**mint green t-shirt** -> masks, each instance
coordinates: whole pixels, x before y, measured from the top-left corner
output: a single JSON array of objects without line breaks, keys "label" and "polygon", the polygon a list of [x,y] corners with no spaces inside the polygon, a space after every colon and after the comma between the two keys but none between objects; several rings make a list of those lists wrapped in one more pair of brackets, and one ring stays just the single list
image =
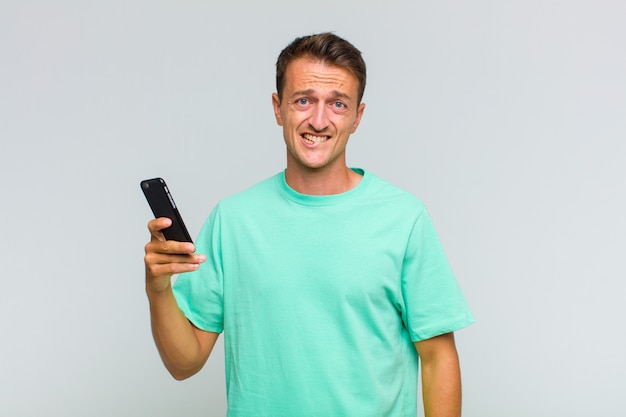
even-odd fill
[{"label": "mint green t-shirt", "polygon": [[417,408],[417,357],[413,342],[457,330],[472,323],[473,317],[452,274],[425,208],[418,199],[366,171],[354,169],[364,176],[357,187],[341,195],[313,196],[297,193],[286,184],[284,173],[280,173],[247,190],[222,200],[211,214],[196,241],[197,253],[206,254],[207,260],[196,272],[180,275],[173,286],[178,305],[189,320],[200,329],[224,333],[228,417],[383,417],[415,417]]}]

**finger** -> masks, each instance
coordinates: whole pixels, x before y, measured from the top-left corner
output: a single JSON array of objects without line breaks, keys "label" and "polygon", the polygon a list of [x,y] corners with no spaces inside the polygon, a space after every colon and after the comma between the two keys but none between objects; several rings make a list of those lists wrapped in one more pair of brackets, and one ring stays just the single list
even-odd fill
[{"label": "finger", "polygon": [[148,253],[171,254],[188,255],[193,254],[195,250],[195,247],[193,243],[187,242],[170,241],[164,240],[152,239],[145,247],[145,252]]},{"label": "finger", "polygon": [[169,276],[182,273],[196,271],[200,266],[200,264],[194,263],[175,263],[153,264],[148,264],[147,262],[146,266],[147,276],[158,277],[165,276]]},{"label": "finger", "polygon": [[148,222],[148,228],[151,234],[151,240],[157,240],[162,241],[166,239],[163,235],[162,230],[170,227],[172,223],[171,219],[164,217],[156,218]]},{"label": "finger", "polygon": [[144,258],[145,265],[147,274],[154,277],[159,276],[169,276],[179,273],[193,271],[199,268],[200,264],[206,260],[205,256],[200,254],[182,255],[171,255],[152,252],[147,252]]},{"label": "finger", "polygon": [[145,259],[146,263],[155,265],[173,263],[178,263],[183,264],[187,263],[192,264],[200,264],[206,261],[206,256],[199,254],[180,255],[174,254],[167,254],[151,252],[146,252]]}]

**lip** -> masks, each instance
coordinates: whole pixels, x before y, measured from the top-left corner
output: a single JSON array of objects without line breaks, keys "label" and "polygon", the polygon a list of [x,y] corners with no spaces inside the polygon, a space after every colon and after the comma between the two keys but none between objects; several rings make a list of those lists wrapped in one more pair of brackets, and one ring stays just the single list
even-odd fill
[{"label": "lip", "polygon": [[306,132],[300,135],[301,139],[305,146],[310,147],[314,147],[322,144],[326,142],[332,138],[328,135],[322,135]]}]

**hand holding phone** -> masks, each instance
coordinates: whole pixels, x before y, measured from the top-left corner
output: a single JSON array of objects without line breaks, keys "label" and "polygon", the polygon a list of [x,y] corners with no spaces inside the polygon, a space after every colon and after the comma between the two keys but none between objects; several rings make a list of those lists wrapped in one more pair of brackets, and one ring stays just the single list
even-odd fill
[{"label": "hand holding phone", "polygon": [[194,242],[188,232],[172,196],[165,182],[161,177],[152,179],[141,181],[141,188],[150,206],[155,218],[164,217],[169,218],[172,222],[171,226],[161,230],[166,240],[173,240],[183,242]]}]

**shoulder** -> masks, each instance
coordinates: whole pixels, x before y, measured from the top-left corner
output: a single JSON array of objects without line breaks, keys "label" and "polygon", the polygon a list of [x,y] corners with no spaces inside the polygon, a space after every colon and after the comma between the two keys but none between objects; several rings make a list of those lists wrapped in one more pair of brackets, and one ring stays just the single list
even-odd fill
[{"label": "shoulder", "polygon": [[216,208],[221,211],[254,210],[255,206],[261,205],[263,203],[276,198],[279,194],[277,187],[277,179],[280,174],[276,174],[255,184],[248,188],[226,197],[219,202]]},{"label": "shoulder", "polygon": [[368,171],[364,171],[364,176],[367,180],[367,190],[368,198],[382,204],[389,205],[399,208],[410,210],[413,212],[422,212],[426,210],[424,203],[418,197],[411,193]]}]

